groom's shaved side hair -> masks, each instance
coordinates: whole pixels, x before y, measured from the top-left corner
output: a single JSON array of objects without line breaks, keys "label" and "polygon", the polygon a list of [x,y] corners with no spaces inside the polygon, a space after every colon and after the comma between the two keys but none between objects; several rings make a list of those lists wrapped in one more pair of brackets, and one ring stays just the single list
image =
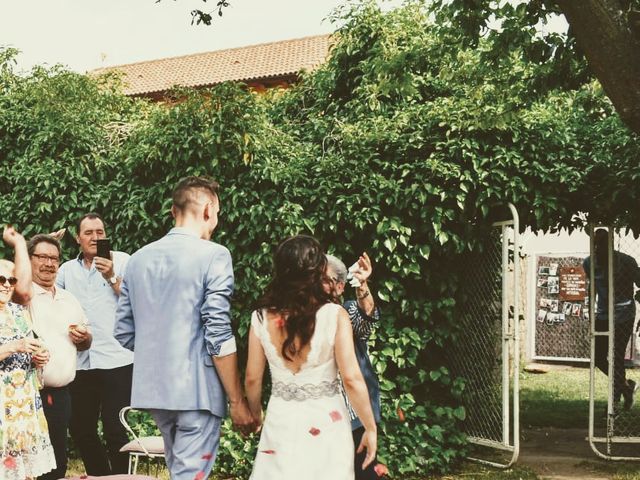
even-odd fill
[{"label": "groom's shaved side hair", "polygon": [[214,200],[218,196],[219,184],[214,180],[208,177],[189,176],[180,180],[178,184],[175,188],[172,195],[172,202],[174,207],[183,213],[191,207],[202,203],[202,197],[203,195]]}]

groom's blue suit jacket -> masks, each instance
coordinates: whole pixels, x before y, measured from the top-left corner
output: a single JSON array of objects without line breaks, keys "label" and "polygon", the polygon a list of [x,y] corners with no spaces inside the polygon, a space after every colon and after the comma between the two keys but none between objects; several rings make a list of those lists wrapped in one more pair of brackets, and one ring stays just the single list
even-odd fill
[{"label": "groom's blue suit jacket", "polygon": [[226,397],[212,360],[211,355],[226,355],[235,351],[235,340],[230,323],[230,302],[234,285],[233,269],[230,253],[225,247],[199,238],[183,228],[174,228],[165,237],[142,248],[131,257],[124,276],[116,314],[115,337],[125,347],[134,351],[133,383],[131,405],[137,408],[175,410],[206,410],[221,417],[226,414]]}]

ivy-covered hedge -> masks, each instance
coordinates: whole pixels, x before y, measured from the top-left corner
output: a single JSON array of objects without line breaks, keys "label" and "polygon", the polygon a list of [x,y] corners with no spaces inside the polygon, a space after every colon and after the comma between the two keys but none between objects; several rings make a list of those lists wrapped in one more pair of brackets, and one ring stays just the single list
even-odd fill
[{"label": "ivy-covered hedge", "polygon": [[[383,412],[378,454],[395,478],[448,470],[463,455],[465,442],[459,428],[466,415],[460,400],[465,381],[451,376],[443,354],[455,335],[455,307],[465,284],[465,258],[483,248],[495,206],[511,201],[518,207],[523,225],[539,229],[573,227],[582,221],[573,214],[617,220],[639,228],[637,179],[639,175],[637,138],[625,129],[598,85],[590,82],[573,91],[542,91],[536,81],[540,66],[522,63],[515,47],[511,60],[492,65],[484,62],[482,41],[476,50],[455,48],[455,31],[433,24],[423,6],[412,4],[385,14],[368,2],[341,13],[344,21],[327,64],[290,90],[257,96],[238,84],[223,84],[206,92],[178,91],[172,107],[124,98],[115,79],[93,79],[60,69],[36,69],[27,75],[17,75],[12,68],[13,51],[0,52],[0,210],[3,222],[15,223],[26,235],[72,226],[79,214],[93,209],[104,214],[114,246],[129,253],[164,234],[171,226],[169,193],[179,177],[208,173],[221,182],[221,222],[213,238],[232,250],[237,282],[233,312],[242,349],[246,344],[250,307],[268,281],[272,249],[283,237],[297,233],[312,233],[330,250],[350,263],[365,249],[374,261],[373,286],[384,314],[371,347],[381,381]],[[216,471],[247,478],[255,450],[256,439],[243,440],[226,426]],[[63,241],[67,258],[76,250],[71,234]]]}]

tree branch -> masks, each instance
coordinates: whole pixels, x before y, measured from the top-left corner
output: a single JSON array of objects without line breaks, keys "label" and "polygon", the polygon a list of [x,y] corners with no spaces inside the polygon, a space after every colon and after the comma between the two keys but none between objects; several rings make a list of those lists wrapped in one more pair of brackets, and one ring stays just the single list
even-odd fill
[{"label": "tree branch", "polygon": [[636,133],[640,133],[640,54],[640,43],[629,22],[628,12],[623,10],[621,2],[617,0],[556,0],[568,21],[578,44],[583,51],[593,73],[597,77],[625,124]]}]

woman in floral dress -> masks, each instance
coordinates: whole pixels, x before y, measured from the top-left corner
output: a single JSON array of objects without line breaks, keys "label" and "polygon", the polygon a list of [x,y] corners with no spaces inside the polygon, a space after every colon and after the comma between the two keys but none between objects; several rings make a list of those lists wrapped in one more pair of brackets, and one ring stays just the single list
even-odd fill
[{"label": "woman in floral dress", "polygon": [[[44,365],[48,359],[48,354],[37,339],[33,338],[31,322],[28,311],[24,306],[10,302],[17,280],[14,275],[15,269],[14,264],[6,260],[0,260],[0,480],[23,480],[37,477],[55,468],[55,458],[48,434],[48,429],[39,393],[35,367]],[[20,235],[17,240],[25,241]]]}]

